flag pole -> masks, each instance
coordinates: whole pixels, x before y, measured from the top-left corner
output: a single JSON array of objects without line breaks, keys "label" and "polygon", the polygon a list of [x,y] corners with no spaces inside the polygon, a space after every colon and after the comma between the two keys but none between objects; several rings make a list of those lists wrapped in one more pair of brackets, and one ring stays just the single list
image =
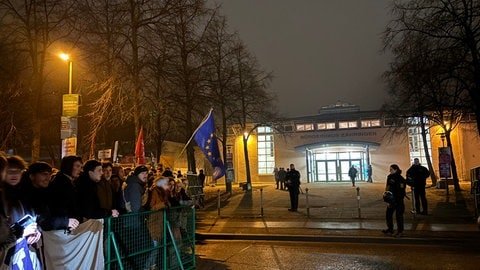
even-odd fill
[{"label": "flag pole", "polygon": [[188,146],[193,138],[200,128],[207,120],[210,116],[213,110],[213,108],[211,108],[208,114],[204,118],[197,128],[193,133],[190,138],[187,142],[182,150],[177,157],[176,160],[181,156]]}]

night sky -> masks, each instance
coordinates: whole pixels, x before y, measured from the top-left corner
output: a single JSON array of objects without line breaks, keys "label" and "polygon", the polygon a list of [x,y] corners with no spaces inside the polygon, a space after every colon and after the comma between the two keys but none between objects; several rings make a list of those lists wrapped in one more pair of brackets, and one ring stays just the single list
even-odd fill
[{"label": "night sky", "polygon": [[321,106],[332,104],[339,100],[359,105],[362,110],[378,110],[387,97],[385,83],[381,80],[381,75],[387,67],[391,57],[382,53],[381,34],[389,20],[389,1],[385,0],[216,0],[222,7],[222,13],[226,15],[231,29],[239,32],[241,38],[266,70],[272,71],[275,77],[270,89],[277,95],[279,112],[285,116],[299,116],[316,114]]}]

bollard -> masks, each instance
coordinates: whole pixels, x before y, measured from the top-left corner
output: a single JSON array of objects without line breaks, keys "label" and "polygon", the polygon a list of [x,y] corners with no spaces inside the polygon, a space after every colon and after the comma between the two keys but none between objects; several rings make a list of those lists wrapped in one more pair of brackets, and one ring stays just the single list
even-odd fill
[{"label": "bollard", "polygon": [[260,200],[261,214],[262,218],[264,215],[263,200],[263,188],[261,188],[260,191]]},{"label": "bollard", "polygon": [[220,193],[220,189],[218,189],[217,192],[217,215],[220,216],[221,200]]},{"label": "bollard", "polygon": [[445,179],[446,194],[447,198],[449,195],[449,187],[448,178]]},{"label": "bollard", "polygon": [[414,220],[416,218],[417,208],[416,210],[415,194],[415,190],[413,186],[411,188],[411,194],[412,210],[411,212],[413,215]]},{"label": "bollard", "polygon": [[478,184],[479,186],[479,181],[477,180],[475,181],[474,182],[474,196],[475,212],[475,216],[478,217],[479,217],[478,203],[478,198],[479,194],[478,193],[479,188]]},{"label": "bollard", "polygon": [[307,188],[305,189],[306,201],[306,206],[307,214],[307,218],[310,218],[310,214],[309,199],[309,189]]},{"label": "bollard", "polygon": [[360,200],[360,187],[358,187],[356,188],[357,192],[357,200],[358,214],[358,218],[361,219],[361,215]]}]

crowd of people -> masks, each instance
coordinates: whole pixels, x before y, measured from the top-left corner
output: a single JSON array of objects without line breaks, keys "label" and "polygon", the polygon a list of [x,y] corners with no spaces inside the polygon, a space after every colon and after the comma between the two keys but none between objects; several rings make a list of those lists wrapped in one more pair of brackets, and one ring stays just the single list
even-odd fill
[{"label": "crowd of people", "polygon": [[[19,156],[6,156],[0,152],[0,249],[1,269],[15,265],[18,258],[14,255],[21,241],[25,242],[25,251],[33,265],[32,269],[41,269],[39,242],[43,232],[62,230],[66,235],[74,232],[80,225],[88,220],[115,217],[125,213],[134,213],[149,210],[157,210],[184,205],[193,206],[193,202],[188,193],[188,181],[179,171],[175,177],[170,169],[151,170],[142,164],[132,169],[125,169],[119,166],[94,160],[83,162],[81,158],[76,156],[63,157],[58,171],[45,162],[35,162],[29,165]],[[156,245],[162,239],[163,222],[158,222],[146,224],[149,244]],[[182,236],[186,233],[186,216],[179,212],[172,219],[172,227],[176,240],[181,241]],[[125,249],[135,248],[127,243]],[[164,215],[159,215],[157,219],[162,219]]]}]

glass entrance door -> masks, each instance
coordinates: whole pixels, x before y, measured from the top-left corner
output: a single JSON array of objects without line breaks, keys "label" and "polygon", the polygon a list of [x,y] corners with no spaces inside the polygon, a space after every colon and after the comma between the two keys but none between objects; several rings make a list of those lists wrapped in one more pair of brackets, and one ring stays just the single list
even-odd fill
[{"label": "glass entrance door", "polygon": [[318,161],[316,162],[317,174],[317,180],[320,181],[325,181],[329,182],[332,181],[339,181],[337,171],[337,161],[335,160],[329,160],[327,161]]},{"label": "glass entrance door", "polygon": [[354,159],[352,160],[340,160],[340,167],[341,181],[349,181],[351,180],[348,173],[352,165],[357,169],[357,175],[356,180],[363,180],[362,173],[363,169],[361,165],[362,164],[360,159]]}]

